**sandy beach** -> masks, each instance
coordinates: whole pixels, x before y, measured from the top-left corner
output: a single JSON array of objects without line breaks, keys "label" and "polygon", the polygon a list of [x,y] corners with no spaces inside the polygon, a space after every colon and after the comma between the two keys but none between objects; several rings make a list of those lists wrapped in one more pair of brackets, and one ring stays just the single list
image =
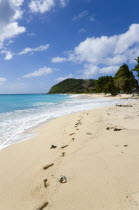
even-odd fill
[{"label": "sandy beach", "polygon": [[[41,126],[34,131],[38,134],[28,141],[13,145],[0,151],[0,210],[40,210],[44,209],[53,210],[139,210],[139,119],[139,100],[132,101],[127,101],[128,106],[116,106],[101,108],[80,112],[55,119]],[[67,178],[66,183],[58,182],[63,175]]]}]

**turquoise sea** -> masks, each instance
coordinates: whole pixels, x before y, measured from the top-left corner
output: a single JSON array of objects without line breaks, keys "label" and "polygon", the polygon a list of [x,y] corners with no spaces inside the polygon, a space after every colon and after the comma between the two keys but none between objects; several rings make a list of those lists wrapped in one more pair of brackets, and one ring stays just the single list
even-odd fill
[{"label": "turquoise sea", "polygon": [[116,101],[106,98],[86,99],[77,97],[77,95],[63,95],[35,94],[19,94],[15,95],[0,95],[0,149],[7,146],[20,141],[20,134],[21,134],[30,128],[34,127],[41,123],[57,117],[75,112],[101,107],[109,105],[113,105]]}]

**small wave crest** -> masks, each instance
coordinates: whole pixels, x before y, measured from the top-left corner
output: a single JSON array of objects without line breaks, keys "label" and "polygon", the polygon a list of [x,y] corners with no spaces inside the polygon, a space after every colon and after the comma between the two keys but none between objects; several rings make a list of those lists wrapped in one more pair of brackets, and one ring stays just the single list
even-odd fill
[{"label": "small wave crest", "polygon": [[12,144],[18,140],[14,140],[16,136],[22,133],[26,130],[41,123],[49,120],[53,118],[60,117],[60,116],[76,112],[105,106],[110,105],[117,103],[113,100],[107,99],[81,99],[74,97],[70,98],[66,99],[68,100],[58,102],[56,103],[52,103],[42,102],[34,103],[31,109],[16,110],[11,112],[1,113],[0,116],[0,122],[1,120],[0,127],[0,142],[1,148],[2,148],[8,145]]}]

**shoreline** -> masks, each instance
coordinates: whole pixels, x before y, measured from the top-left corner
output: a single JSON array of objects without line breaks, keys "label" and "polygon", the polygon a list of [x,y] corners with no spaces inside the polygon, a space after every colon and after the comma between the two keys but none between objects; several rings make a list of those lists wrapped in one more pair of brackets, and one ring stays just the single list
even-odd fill
[{"label": "shoreline", "polygon": [[[61,115],[61,116],[51,118],[46,120],[26,129],[17,134],[16,134],[3,142],[0,146],[0,151],[8,147],[17,143],[18,143],[28,140],[34,136],[34,135],[38,135],[35,132],[35,130],[44,124],[49,123],[49,121],[50,121],[57,118],[68,115],[74,113],[76,113],[82,111],[94,109],[97,107],[93,108],[91,108],[82,110],[74,111],[70,113]],[[73,94],[69,94],[74,97],[72,98],[83,99],[95,99],[99,98],[102,99],[108,97],[108,99],[112,100],[116,99],[119,100],[120,98],[120,96],[114,97],[110,95],[105,96],[104,94],[75,94],[77,95]],[[13,141],[13,143],[9,144],[5,144],[11,141],[12,139]],[[126,96],[127,98],[127,95]]]},{"label": "shoreline", "polygon": [[[42,125],[36,129],[38,135],[27,141],[12,145],[0,151],[0,198],[1,208],[4,210],[14,209],[15,210],[23,210],[28,209],[33,210],[41,208],[43,204],[49,203],[45,209],[52,210],[59,210],[64,209],[69,210],[73,209],[80,210],[88,209],[103,210],[129,210],[139,209],[139,186],[138,175],[139,167],[138,163],[139,159],[138,153],[139,117],[138,104],[139,106],[139,100],[127,101],[130,106],[124,107],[112,106],[83,111],[60,117]],[[62,175],[67,177],[67,183],[63,184],[59,183],[59,180]],[[44,170],[44,167],[52,165],[49,169]],[[53,144],[57,147],[54,149],[50,149]],[[120,130],[114,131],[115,128]]]}]

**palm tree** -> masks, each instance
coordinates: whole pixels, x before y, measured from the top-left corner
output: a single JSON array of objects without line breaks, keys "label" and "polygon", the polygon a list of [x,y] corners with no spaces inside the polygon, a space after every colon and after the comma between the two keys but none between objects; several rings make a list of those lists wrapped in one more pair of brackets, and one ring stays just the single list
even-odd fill
[{"label": "palm tree", "polygon": [[119,91],[123,91],[124,93],[128,93],[132,92],[132,89],[137,88],[138,88],[138,83],[134,76],[132,71],[130,71],[128,65],[125,64],[121,66],[115,75],[114,79],[115,85],[119,90]]},{"label": "palm tree", "polygon": [[134,59],[138,62],[137,63],[134,68],[133,70],[132,68],[132,71],[136,71],[137,73],[137,77],[139,77],[139,57],[136,59]]}]

